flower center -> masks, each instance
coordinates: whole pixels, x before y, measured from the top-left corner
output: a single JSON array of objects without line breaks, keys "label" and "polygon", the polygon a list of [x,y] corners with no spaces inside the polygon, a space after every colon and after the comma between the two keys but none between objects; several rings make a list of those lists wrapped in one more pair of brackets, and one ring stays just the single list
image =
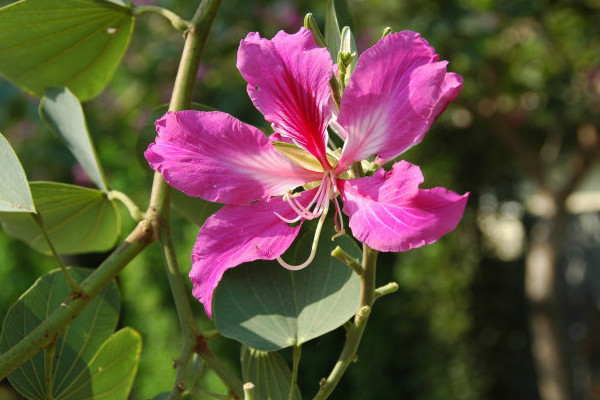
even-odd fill
[{"label": "flower center", "polygon": [[[289,219],[285,218],[279,214],[275,213],[280,219],[287,223],[294,223],[302,219],[310,220],[315,218],[319,218],[309,257],[305,262],[299,265],[291,265],[287,263],[280,257],[276,259],[281,265],[290,270],[298,270],[304,268],[312,262],[315,256],[322,228],[329,209],[330,200],[333,200],[336,208],[335,216],[336,234],[332,239],[342,234],[344,230],[340,207],[337,198],[339,194],[336,183],[336,177],[332,171],[323,172],[321,183],[316,193],[306,207],[298,199],[299,193],[294,194],[289,191],[284,194],[283,200],[287,202],[297,215],[294,219]],[[338,214],[340,219],[340,225],[338,225]]]},{"label": "flower center", "polygon": [[[277,141],[273,141],[272,143],[275,149],[280,153],[285,156],[293,162],[308,170],[316,172],[324,172],[325,169],[321,163],[316,157],[306,150],[294,144]],[[339,161],[339,154],[332,152],[328,148],[326,156],[331,168],[334,169]]]}]

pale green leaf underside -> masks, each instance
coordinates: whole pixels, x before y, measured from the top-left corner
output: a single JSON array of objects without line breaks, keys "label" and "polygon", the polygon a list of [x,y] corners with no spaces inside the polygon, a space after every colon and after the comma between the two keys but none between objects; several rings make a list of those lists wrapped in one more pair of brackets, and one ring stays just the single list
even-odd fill
[{"label": "pale green leaf underside", "polygon": [[67,86],[82,101],[96,96],[108,83],[120,61],[130,40],[134,22],[131,9],[103,0],[23,0],[0,9],[0,31],[2,35],[0,42],[0,74],[20,87],[39,97],[43,95],[45,89],[52,86]]},{"label": "pale green leaf underside", "polygon": [[[291,371],[282,356],[276,352],[268,352],[257,350],[247,346],[243,345],[241,349],[241,357],[242,377],[244,382],[252,382],[255,386],[254,393],[255,399],[270,400],[288,399],[292,377]],[[295,393],[294,400],[302,400],[299,388],[295,386]]]},{"label": "pale green leaf underside", "polygon": [[86,172],[90,179],[104,192],[108,192],[103,172],[99,164],[87,127],[83,111],[78,99],[73,93],[66,88],[50,88],[45,91],[45,94],[40,103],[39,110],[40,115],[50,129],[58,135],[64,142]]},{"label": "pale green leaf underside", "polygon": [[20,212],[35,213],[35,208],[25,173],[17,156],[7,140],[1,133],[0,136],[0,212]]},{"label": "pale green leaf underside", "polygon": [[[307,267],[302,270],[294,272],[284,269],[275,261],[260,261],[249,263],[227,271],[215,292],[213,303],[213,313],[216,326],[223,335],[232,338],[260,350],[271,351],[306,342],[339,327],[355,313],[358,306],[360,285],[358,277],[345,264],[329,255],[335,246],[339,245],[354,257],[359,257],[360,249],[346,234],[331,242],[333,221],[328,219],[322,233],[315,260]],[[304,230],[296,240],[292,248],[283,255],[283,259],[292,264],[298,264],[304,261],[308,256],[314,233],[314,223],[313,228]]]},{"label": "pale green leaf underside", "polygon": [[[108,199],[105,193],[99,190],[61,183],[47,182],[32,182],[30,186],[37,209],[43,219],[45,228],[57,252],[61,254],[75,254],[104,251],[111,249],[116,242],[120,233],[120,216],[114,203]],[[30,215],[26,214],[0,212],[0,222],[6,233],[25,242],[34,249],[45,254],[50,254],[48,247],[41,230]]]},{"label": "pale green leaf underside", "polygon": [[[56,343],[56,352],[53,359],[52,376],[54,399],[60,400],[73,390],[75,381],[90,375],[87,366],[94,358],[97,351],[116,328],[119,314],[120,302],[117,285],[112,281],[65,330],[59,337]],[[70,288],[61,270],[55,270],[39,278],[10,309],[5,318],[0,339],[0,352],[4,352],[15,344],[35,328],[65,301],[70,294]],[[46,400],[44,357],[44,349],[8,376],[11,384],[28,399],[37,400]],[[78,268],[69,268],[70,273],[79,282],[83,281],[93,270]]]}]

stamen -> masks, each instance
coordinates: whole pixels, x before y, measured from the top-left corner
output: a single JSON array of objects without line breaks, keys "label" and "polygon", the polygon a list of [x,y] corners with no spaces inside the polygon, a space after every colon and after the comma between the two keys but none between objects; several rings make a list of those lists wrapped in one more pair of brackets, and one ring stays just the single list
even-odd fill
[{"label": "stamen", "polygon": [[[343,217],[337,198],[334,198],[334,203],[336,208],[336,212],[334,217],[334,221],[336,230],[337,233],[332,237],[332,240],[341,235],[344,233],[344,226]],[[338,214],[339,216],[340,223],[338,225]]]},{"label": "stamen", "polygon": [[293,270],[293,271],[302,269],[309,265],[313,260],[316,254],[319,239],[323,224],[328,212],[328,208],[325,208],[323,211],[319,220],[313,241],[309,258],[303,263],[299,265],[291,265],[285,262],[281,257],[277,257],[277,261],[285,268],[289,270]]}]

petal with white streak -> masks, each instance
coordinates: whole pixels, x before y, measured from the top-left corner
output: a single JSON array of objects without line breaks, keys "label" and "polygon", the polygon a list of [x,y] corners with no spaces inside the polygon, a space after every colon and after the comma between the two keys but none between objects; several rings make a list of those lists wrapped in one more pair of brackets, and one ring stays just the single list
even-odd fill
[{"label": "petal with white streak", "polygon": [[305,170],[276,151],[272,144],[263,132],[234,118],[227,114],[220,112],[183,111],[175,113],[169,112],[156,122],[158,136],[145,152],[145,156],[152,168],[162,173],[166,181],[171,185],[189,195],[199,197],[209,201],[230,204],[247,204],[253,201],[283,194],[288,190],[308,182],[320,179],[320,174]]},{"label": "petal with white streak", "polygon": [[456,74],[446,72],[447,61],[438,61],[433,48],[416,32],[404,31],[386,36],[360,56],[356,68],[344,93],[337,122],[344,128],[348,135],[340,164],[340,169],[375,154],[386,160],[394,158],[410,147],[420,142],[431,125],[448,104],[457,96],[462,87],[462,78]]},{"label": "petal with white streak", "polygon": [[331,116],[329,105],[331,90],[328,82],[332,75],[332,61],[327,49],[317,46],[310,31],[302,27],[298,33],[290,34],[281,31],[271,40],[261,38],[258,33],[251,33],[240,43],[237,65],[244,78],[248,82],[247,91],[254,104],[272,124],[275,131],[294,140],[298,144],[311,153],[327,167],[326,153],[327,133],[326,127]]}]

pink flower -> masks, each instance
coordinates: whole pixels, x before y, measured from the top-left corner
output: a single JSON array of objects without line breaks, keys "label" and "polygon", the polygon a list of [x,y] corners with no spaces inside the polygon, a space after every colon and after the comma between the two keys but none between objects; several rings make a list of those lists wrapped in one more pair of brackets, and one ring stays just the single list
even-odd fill
[{"label": "pink flower", "polygon": [[[335,207],[337,229],[343,230],[343,218],[338,201],[340,197],[354,237],[375,249],[382,251],[404,251],[434,242],[457,225],[463,213],[468,194],[461,196],[442,188],[418,189],[423,177],[418,167],[403,161],[396,163],[388,173],[381,168],[371,176],[353,179],[348,170],[353,163],[375,156],[379,162],[393,159],[410,147],[420,142],[431,125],[462,87],[462,77],[446,71],[447,61],[439,62],[433,48],[416,33],[406,31],[386,36],[362,54],[343,96],[339,112],[331,100],[332,61],[327,50],[316,45],[311,32],[303,28],[298,33],[290,35],[280,31],[272,40],[263,39],[256,33],[251,33],[240,43],[237,66],[248,83],[247,90],[254,104],[272,125],[275,132],[271,137],[225,113],[186,111],[167,114],[156,123],[158,136],[144,154],[152,168],[161,172],[168,183],[189,195],[226,205],[208,219],[200,230],[192,255],[193,268],[189,273],[194,285],[193,294],[203,303],[210,316],[213,291],[227,269],[258,259],[277,260],[290,269],[302,268],[312,261],[322,223],[332,203]],[[319,226],[308,261],[298,266],[287,265],[281,256],[297,236],[301,225],[291,223],[319,217]],[[328,125],[345,141],[341,152],[328,147]],[[296,191],[303,186],[311,190]]]}]

